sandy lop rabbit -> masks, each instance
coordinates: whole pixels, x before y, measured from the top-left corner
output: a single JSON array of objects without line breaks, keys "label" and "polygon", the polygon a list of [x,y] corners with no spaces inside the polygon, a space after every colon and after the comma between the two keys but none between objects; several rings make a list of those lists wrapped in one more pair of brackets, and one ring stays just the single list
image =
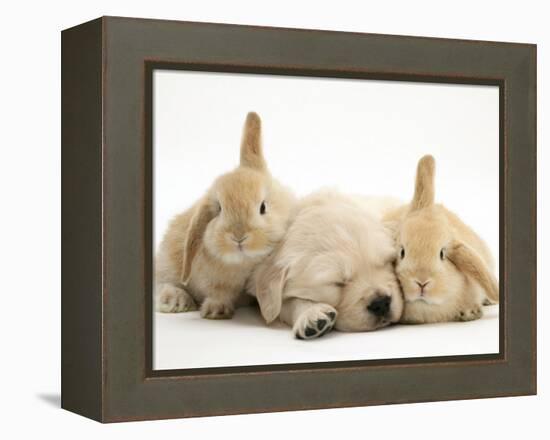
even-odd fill
[{"label": "sandy lop rabbit", "polygon": [[403,300],[393,268],[395,253],[391,233],[382,224],[367,213],[356,199],[331,191],[323,191],[307,197],[300,201],[296,215],[285,237],[276,250],[255,269],[247,290],[257,297],[263,317],[269,323],[278,318],[293,328],[294,335],[299,339],[312,339],[322,336],[334,328],[343,331],[367,331],[386,326],[399,320],[403,307]]},{"label": "sandy lop rabbit", "polygon": [[482,239],[456,215],[440,204],[434,204],[434,185],[435,161],[432,156],[426,155],[418,162],[414,196],[411,203],[389,211],[384,217],[384,221],[394,228],[398,253],[395,269],[403,291],[406,303],[401,321],[407,323],[422,323],[452,321],[465,321],[477,319],[482,316],[482,304],[487,303],[499,303],[498,283],[493,273],[494,261],[489,249]]},{"label": "sandy lop rabbit", "polygon": [[186,211],[176,216],[170,224],[160,245],[155,264],[155,284],[156,310],[162,312],[182,312],[200,309],[201,317],[216,319],[230,318],[233,314],[235,306],[246,297],[243,293],[246,280],[255,266],[270,253],[285,233],[294,203],[293,194],[271,177],[264,159],[261,141],[261,121],[257,113],[248,113],[241,142],[240,167],[216,179],[206,195]]}]

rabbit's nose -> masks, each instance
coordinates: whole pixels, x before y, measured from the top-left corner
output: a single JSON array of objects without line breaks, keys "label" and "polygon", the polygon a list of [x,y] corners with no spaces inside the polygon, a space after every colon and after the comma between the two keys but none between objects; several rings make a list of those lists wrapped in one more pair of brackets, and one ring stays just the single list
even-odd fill
[{"label": "rabbit's nose", "polygon": [[390,296],[385,295],[377,298],[373,300],[367,308],[371,312],[376,316],[379,317],[387,316],[390,309],[391,300]]},{"label": "rabbit's nose", "polygon": [[429,280],[424,282],[424,283],[421,282],[417,280],[415,280],[416,284],[420,287],[422,293],[424,289],[427,285],[428,285],[430,281]]},{"label": "rabbit's nose", "polygon": [[232,239],[234,241],[238,244],[242,244],[248,237],[248,235],[242,235],[244,236],[237,237],[233,236]]}]

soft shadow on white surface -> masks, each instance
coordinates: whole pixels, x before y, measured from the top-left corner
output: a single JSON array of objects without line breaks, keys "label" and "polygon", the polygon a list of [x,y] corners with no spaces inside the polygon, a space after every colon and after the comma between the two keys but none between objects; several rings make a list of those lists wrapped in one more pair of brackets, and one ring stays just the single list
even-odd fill
[{"label": "soft shadow on white surface", "polygon": [[255,307],[238,309],[233,319],[216,321],[201,319],[198,312],[171,314],[155,313],[154,356],[154,369],[172,369],[318,362],[419,357],[476,354],[499,353],[499,331],[498,306],[484,307],[484,317],[478,321],[415,325],[398,325],[368,333],[352,333],[332,332],[317,340],[309,341],[298,340],[293,337],[290,328],[278,322],[270,326],[266,326]]},{"label": "soft shadow on white surface", "polygon": [[61,395],[58,393],[40,393],[36,395],[38,399],[51,406],[59,408],[61,407]]}]

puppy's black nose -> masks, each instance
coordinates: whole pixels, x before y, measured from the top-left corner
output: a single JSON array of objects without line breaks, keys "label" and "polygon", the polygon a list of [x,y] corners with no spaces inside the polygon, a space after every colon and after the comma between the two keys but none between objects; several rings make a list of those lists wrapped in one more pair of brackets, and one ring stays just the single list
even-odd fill
[{"label": "puppy's black nose", "polygon": [[385,295],[380,297],[379,297],[372,301],[367,307],[368,310],[376,316],[379,317],[387,316],[390,309],[391,300],[390,296]]}]

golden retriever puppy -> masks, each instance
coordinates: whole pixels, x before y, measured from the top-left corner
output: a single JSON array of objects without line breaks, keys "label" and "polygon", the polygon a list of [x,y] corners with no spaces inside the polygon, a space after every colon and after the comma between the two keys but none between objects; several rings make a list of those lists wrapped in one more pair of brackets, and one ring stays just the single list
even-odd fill
[{"label": "golden retriever puppy", "polygon": [[283,240],[272,254],[255,269],[247,285],[248,293],[256,296],[264,319],[268,324],[277,318],[292,327],[294,335],[299,339],[312,339],[322,336],[334,328],[341,331],[371,331],[398,321],[403,311],[403,299],[393,268],[396,253],[390,233],[382,224],[371,216],[360,199],[344,195],[334,191],[323,191],[304,198],[300,203],[294,219]]}]

